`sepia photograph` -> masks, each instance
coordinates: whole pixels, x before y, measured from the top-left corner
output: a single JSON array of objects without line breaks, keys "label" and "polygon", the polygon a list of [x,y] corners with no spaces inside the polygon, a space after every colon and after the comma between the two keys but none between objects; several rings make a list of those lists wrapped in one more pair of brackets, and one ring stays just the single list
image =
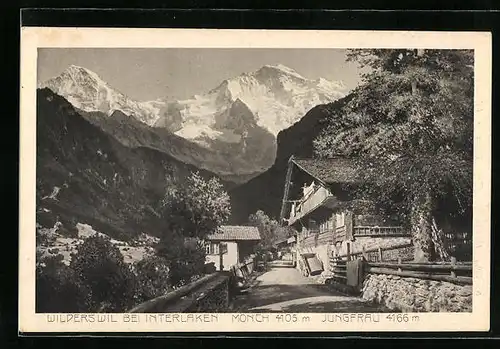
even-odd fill
[{"label": "sepia photograph", "polygon": [[[200,44],[158,47],[97,44],[60,45],[48,34],[51,44],[32,47],[30,106],[24,120],[33,130],[24,150],[30,147],[31,182],[32,218],[20,235],[28,255],[25,274],[29,282],[30,312],[47,326],[83,325],[95,331],[97,325],[160,325],[173,323],[229,329],[254,325],[267,332],[279,323],[312,330],[343,325],[384,326],[434,327],[426,314],[488,317],[489,299],[489,202],[484,195],[489,185],[488,161],[489,149],[477,148],[489,142],[489,85],[478,86],[491,67],[484,63],[481,81],[478,72],[478,56],[477,41],[448,38],[441,44],[405,45],[405,38],[382,48],[356,44],[349,36],[340,47],[304,47],[204,45]],[[482,117],[479,121],[477,99],[483,95]],[[484,190],[478,212],[477,190]],[[444,322],[467,325],[458,319]],[[489,323],[485,317],[476,324]]]}]

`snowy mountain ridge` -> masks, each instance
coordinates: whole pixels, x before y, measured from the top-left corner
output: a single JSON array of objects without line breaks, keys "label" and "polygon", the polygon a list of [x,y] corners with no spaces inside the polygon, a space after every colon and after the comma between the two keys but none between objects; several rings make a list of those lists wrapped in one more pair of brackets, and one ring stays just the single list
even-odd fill
[{"label": "snowy mountain ridge", "polygon": [[[112,87],[95,73],[83,67],[71,65],[62,74],[39,85],[40,88],[46,87],[65,98],[75,107],[87,112],[99,111],[111,118],[116,110],[133,117],[145,125],[158,129],[163,129],[212,151],[225,158],[229,164],[234,164],[232,172],[236,175],[263,172],[273,164],[276,153],[276,138],[278,133],[296,123],[314,106],[335,101],[345,96],[348,91],[341,81],[330,81],[323,78],[315,79],[307,79],[291,68],[280,64],[275,65],[265,65],[256,71],[245,73],[223,81],[216,87],[209,91],[184,100],[173,100],[160,99],[149,101],[135,101]],[[239,164],[247,164],[244,170]]]},{"label": "snowy mountain ridge", "polygon": [[[178,110],[182,118],[182,125],[176,134],[189,138],[193,138],[206,132],[216,137],[220,132],[211,132],[210,125],[215,123],[215,116],[227,109],[229,104],[239,99],[246,104],[256,114],[257,124],[275,135],[281,130],[288,127],[315,105],[338,99],[346,94],[346,88],[342,82],[334,82],[321,78],[314,80],[307,79],[292,69],[281,64],[265,65],[255,72],[242,74],[234,78],[225,80],[216,88],[203,95],[195,95],[187,100],[171,101],[159,99],[148,101],[135,101],[112,87],[92,71],[81,66],[71,65],[60,75],[40,84],[39,88],[47,87],[65,98],[78,108],[87,111],[100,111],[110,115],[116,110],[135,117],[140,121],[150,125],[162,126],[164,118],[173,118],[171,110]],[[192,130],[195,126],[199,127],[200,131]]]}]

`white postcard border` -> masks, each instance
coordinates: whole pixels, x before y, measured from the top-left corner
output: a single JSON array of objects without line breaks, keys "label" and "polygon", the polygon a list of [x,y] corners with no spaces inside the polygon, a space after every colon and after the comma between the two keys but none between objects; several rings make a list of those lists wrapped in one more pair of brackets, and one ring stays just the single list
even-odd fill
[{"label": "white postcard border", "polygon": [[[121,28],[72,28],[22,27],[21,32],[20,139],[19,268],[19,332],[275,332],[288,331],[297,332],[324,331],[328,332],[445,331],[488,331],[490,324],[490,250],[491,136],[491,95],[492,47],[491,32],[420,32],[396,31],[259,30],[179,29]],[[191,320],[172,322],[144,322],[148,314],[137,314],[140,322],[126,322],[127,314],[111,314],[102,322],[88,320],[104,314],[90,314],[86,321],[75,321],[75,316],[67,322],[49,322],[48,314],[35,314],[35,260],[36,252],[35,237],[36,99],[37,49],[42,47],[147,48],[157,47],[240,48],[396,48],[475,49],[475,94],[473,216],[473,311],[469,313],[406,313],[411,320],[418,316],[418,321],[401,322],[388,320],[383,314],[379,314],[379,322],[373,321],[377,314],[373,314],[369,321],[361,321],[359,316],[349,315],[352,320],[337,322],[323,322],[324,314],[297,314],[299,322],[282,322],[273,313],[263,313],[267,321],[236,321],[233,314],[217,314],[217,321],[198,321],[195,314]],[[77,314],[63,314],[67,319]],[[305,316],[309,317],[309,321],[303,321]]]}]

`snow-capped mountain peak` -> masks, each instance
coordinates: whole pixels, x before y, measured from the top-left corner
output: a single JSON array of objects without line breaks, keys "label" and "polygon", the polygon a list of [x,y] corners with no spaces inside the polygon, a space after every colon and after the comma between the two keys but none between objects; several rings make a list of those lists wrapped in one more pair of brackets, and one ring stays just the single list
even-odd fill
[{"label": "snow-capped mountain peak", "polygon": [[[293,69],[281,64],[275,65],[265,65],[253,72],[245,73],[233,78],[224,80],[219,86],[205,95],[182,102],[177,102],[184,106],[176,111],[177,119],[182,119],[186,126],[189,126],[189,132],[183,131],[182,122],[177,124],[178,128],[172,130],[182,136],[195,140],[207,137],[207,129],[216,125],[217,116],[226,112],[236,100],[242,101],[254,113],[256,124],[276,136],[278,132],[290,126],[297,121],[310,109],[315,105],[333,101],[344,96],[347,91],[342,82],[330,81],[322,78],[315,80],[305,78]],[[168,125],[169,114],[162,114],[157,125]],[[200,127],[200,133],[196,133],[196,125]]]},{"label": "snow-capped mountain peak", "polygon": [[73,76],[83,75],[87,75],[91,77],[97,81],[103,83],[104,85],[104,81],[94,72],[86,68],[80,66],[74,65],[70,65],[66,70],[67,73]]},{"label": "snow-capped mountain peak", "polygon": [[[342,82],[328,80],[323,78],[309,79],[301,75],[293,69],[282,64],[265,65],[254,71],[223,80],[217,87],[205,93],[195,94],[191,98],[175,101],[163,99],[144,102],[135,101],[113,88],[98,75],[87,68],[74,65],[67,68],[62,74],[43,83],[40,87],[48,87],[54,92],[64,97],[77,108],[86,111],[99,111],[113,117],[115,111],[120,111],[152,127],[163,128],[181,137],[228,157],[228,163],[237,164],[253,164],[252,172],[260,172],[271,166],[274,161],[277,135],[280,131],[291,126],[302,118],[308,110],[319,104],[332,102],[344,96],[347,92]],[[239,173],[238,165],[235,165],[235,173]]]},{"label": "snow-capped mountain peak", "polygon": [[76,88],[80,91],[73,91],[82,93],[89,92],[85,90],[99,90],[108,87],[106,83],[94,72],[86,68],[75,65],[71,65],[58,76],[43,83],[38,86],[42,88],[44,87],[55,88],[63,92],[69,93]]},{"label": "snow-capped mountain peak", "polygon": [[308,80],[293,69],[289,67],[282,64],[277,64],[275,65],[265,65],[260,69],[263,70],[273,70],[281,73],[284,74],[303,80]]},{"label": "snow-capped mountain peak", "polygon": [[39,88],[47,87],[56,93],[66,98],[71,104],[80,109],[86,111],[100,111],[109,115],[118,110],[124,113],[135,117],[146,124],[151,125],[157,120],[160,107],[158,104],[163,102],[156,101],[140,102],[134,101],[112,87],[107,83],[96,73],[86,68],[75,65],[71,65],[66,69],[60,75],[40,84]]}]

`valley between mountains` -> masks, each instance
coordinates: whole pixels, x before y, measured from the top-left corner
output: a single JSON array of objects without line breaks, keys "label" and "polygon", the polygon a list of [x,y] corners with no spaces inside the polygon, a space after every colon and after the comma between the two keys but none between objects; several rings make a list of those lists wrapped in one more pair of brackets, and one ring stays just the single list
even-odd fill
[{"label": "valley between mountains", "polygon": [[40,84],[37,93],[37,223],[40,229],[52,229],[57,223],[59,234],[77,236],[83,224],[119,240],[128,241],[143,233],[154,235],[161,229],[162,224],[158,206],[166,188],[183,182],[189,173],[198,171],[203,178],[218,177],[230,195],[232,211],[231,224],[245,224],[250,214],[261,208],[271,216],[276,216],[282,194],[285,168],[289,155],[312,156],[312,141],[320,131],[332,110],[339,107],[348,92],[341,82],[307,79],[288,67],[279,65],[263,67],[256,71],[225,80],[218,86],[204,94],[180,101],[160,100],[141,102],[132,100],[109,85],[96,74],[83,67],[71,66],[60,75]]}]

